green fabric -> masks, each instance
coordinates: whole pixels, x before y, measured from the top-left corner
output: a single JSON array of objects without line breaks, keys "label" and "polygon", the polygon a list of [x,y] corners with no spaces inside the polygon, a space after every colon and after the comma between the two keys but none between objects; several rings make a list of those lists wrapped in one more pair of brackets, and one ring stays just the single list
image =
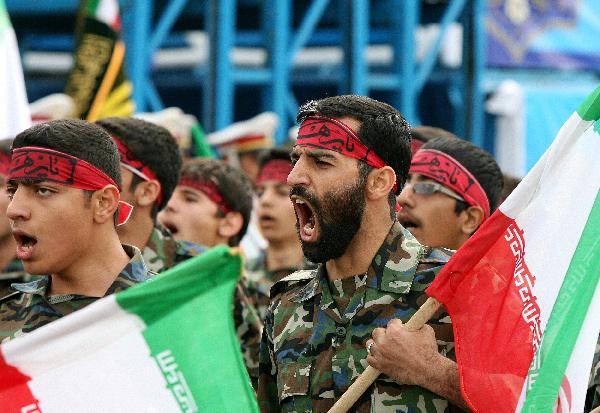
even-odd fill
[{"label": "green fabric", "polygon": [[206,157],[216,159],[217,157],[214,151],[210,145],[206,142],[205,133],[200,124],[198,123],[192,127],[192,137],[194,144],[194,148],[195,148],[193,156],[196,157]]},{"label": "green fabric", "polygon": [[528,394],[522,412],[548,412],[552,411],[561,383],[590,304],[600,278],[600,272],[596,269],[600,268],[600,194],[598,194],[566,274],[545,330],[540,349],[541,358],[540,369],[532,388]]},{"label": "green fabric", "polygon": [[2,38],[3,34],[3,33],[7,28],[11,27],[9,18],[4,1],[5,0],[0,0],[0,39]]},{"label": "green fabric", "polygon": [[598,86],[586,99],[578,108],[577,111],[578,115],[584,120],[589,121],[595,121],[600,119],[600,86]]},{"label": "green fabric", "polygon": [[149,282],[117,295],[116,299],[120,306],[142,318],[147,326],[143,333],[154,357],[170,350],[201,412],[258,412],[257,405],[242,358],[233,323],[232,310],[234,289],[241,273],[242,263],[241,256],[224,246],[211,249],[197,257],[192,258],[163,273]]}]

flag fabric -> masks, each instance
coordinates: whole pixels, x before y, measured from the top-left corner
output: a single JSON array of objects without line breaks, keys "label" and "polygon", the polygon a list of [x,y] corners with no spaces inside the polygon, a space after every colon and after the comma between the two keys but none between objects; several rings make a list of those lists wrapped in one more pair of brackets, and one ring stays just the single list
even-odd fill
[{"label": "flag fabric", "polygon": [[234,331],[232,309],[234,289],[241,271],[241,256],[223,245],[208,251],[147,282],[102,299],[86,308],[0,346],[0,404],[2,412],[74,412],[91,411],[116,412],[258,412],[257,406]]},{"label": "flag fabric", "polygon": [[121,26],[118,0],[81,0],[79,18],[76,30],[76,46],[73,67],[69,75],[65,92],[74,99],[76,109],[73,116],[91,121],[111,116],[131,116],[134,111],[134,105],[132,99],[132,84],[126,78],[123,65],[125,52],[125,46],[119,37]]},{"label": "flag fabric", "polygon": [[27,128],[31,125],[31,120],[18,47],[15,34],[9,19],[4,0],[0,0],[0,97],[0,139],[12,138],[17,134]]},{"label": "flag fabric", "polygon": [[474,412],[582,412],[594,351],[600,328],[600,289],[598,285],[600,262],[600,164],[600,86],[592,93],[563,126],[550,147],[517,188],[484,225],[457,252],[426,292],[444,304],[451,316],[455,335],[456,351],[463,395]]}]

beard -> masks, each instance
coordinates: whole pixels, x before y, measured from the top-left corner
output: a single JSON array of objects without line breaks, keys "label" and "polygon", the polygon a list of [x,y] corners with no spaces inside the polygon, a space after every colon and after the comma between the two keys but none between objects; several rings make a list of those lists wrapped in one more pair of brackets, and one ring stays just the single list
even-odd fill
[{"label": "beard", "polygon": [[297,216],[296,228],[303,252],[307,259],[314,263],[323,263],[329,260],[338,258],[345,253],[350,243],[360,228],[366,204],[364,193],[365,181],[359,178],[354,186],[327,192],[320,201],[303,187],[293,187],[289,195],[296,195],[305,199],[313,208],[315,220],[318,224],[319,236],[315,242],[304,242],[300,236],[299,220]]}]

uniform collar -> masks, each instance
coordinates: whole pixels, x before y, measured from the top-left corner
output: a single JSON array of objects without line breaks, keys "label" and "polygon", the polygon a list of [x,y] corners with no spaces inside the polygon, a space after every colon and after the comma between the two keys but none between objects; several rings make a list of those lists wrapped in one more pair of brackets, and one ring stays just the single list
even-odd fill
[{"label": "uniform collar", "polygon": [[[372,261],[367,272],[368,276],[367,281],[368,287],[391,293],[404,294],[409,292],[414,279],[417,268],[421,260],[430,249],[421,245],[411,233],[395,221]],[[305,301],[322,292],[322,284],[327,281],[325,265],[321,263],[315,270],[298,272],[296,277],[300,279],[312,279],[300,289],[292,300],[298,302]],[[286,281],[290,281],[291,277],[286,277]]]}]

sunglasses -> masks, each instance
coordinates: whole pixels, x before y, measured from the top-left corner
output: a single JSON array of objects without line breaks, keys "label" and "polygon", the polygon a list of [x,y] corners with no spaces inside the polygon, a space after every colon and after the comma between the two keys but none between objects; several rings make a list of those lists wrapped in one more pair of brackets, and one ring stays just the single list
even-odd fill
[{"label": "sunglasses", "polygon": [[436,192],[440,192],[457,200],[463,202],[465,202],[464,198],[448,188],[440,184],[433,182],[418,182],[414,183],[406,183],[405,186],[411,188],[415,194],[424,195],[432,195]]}]

